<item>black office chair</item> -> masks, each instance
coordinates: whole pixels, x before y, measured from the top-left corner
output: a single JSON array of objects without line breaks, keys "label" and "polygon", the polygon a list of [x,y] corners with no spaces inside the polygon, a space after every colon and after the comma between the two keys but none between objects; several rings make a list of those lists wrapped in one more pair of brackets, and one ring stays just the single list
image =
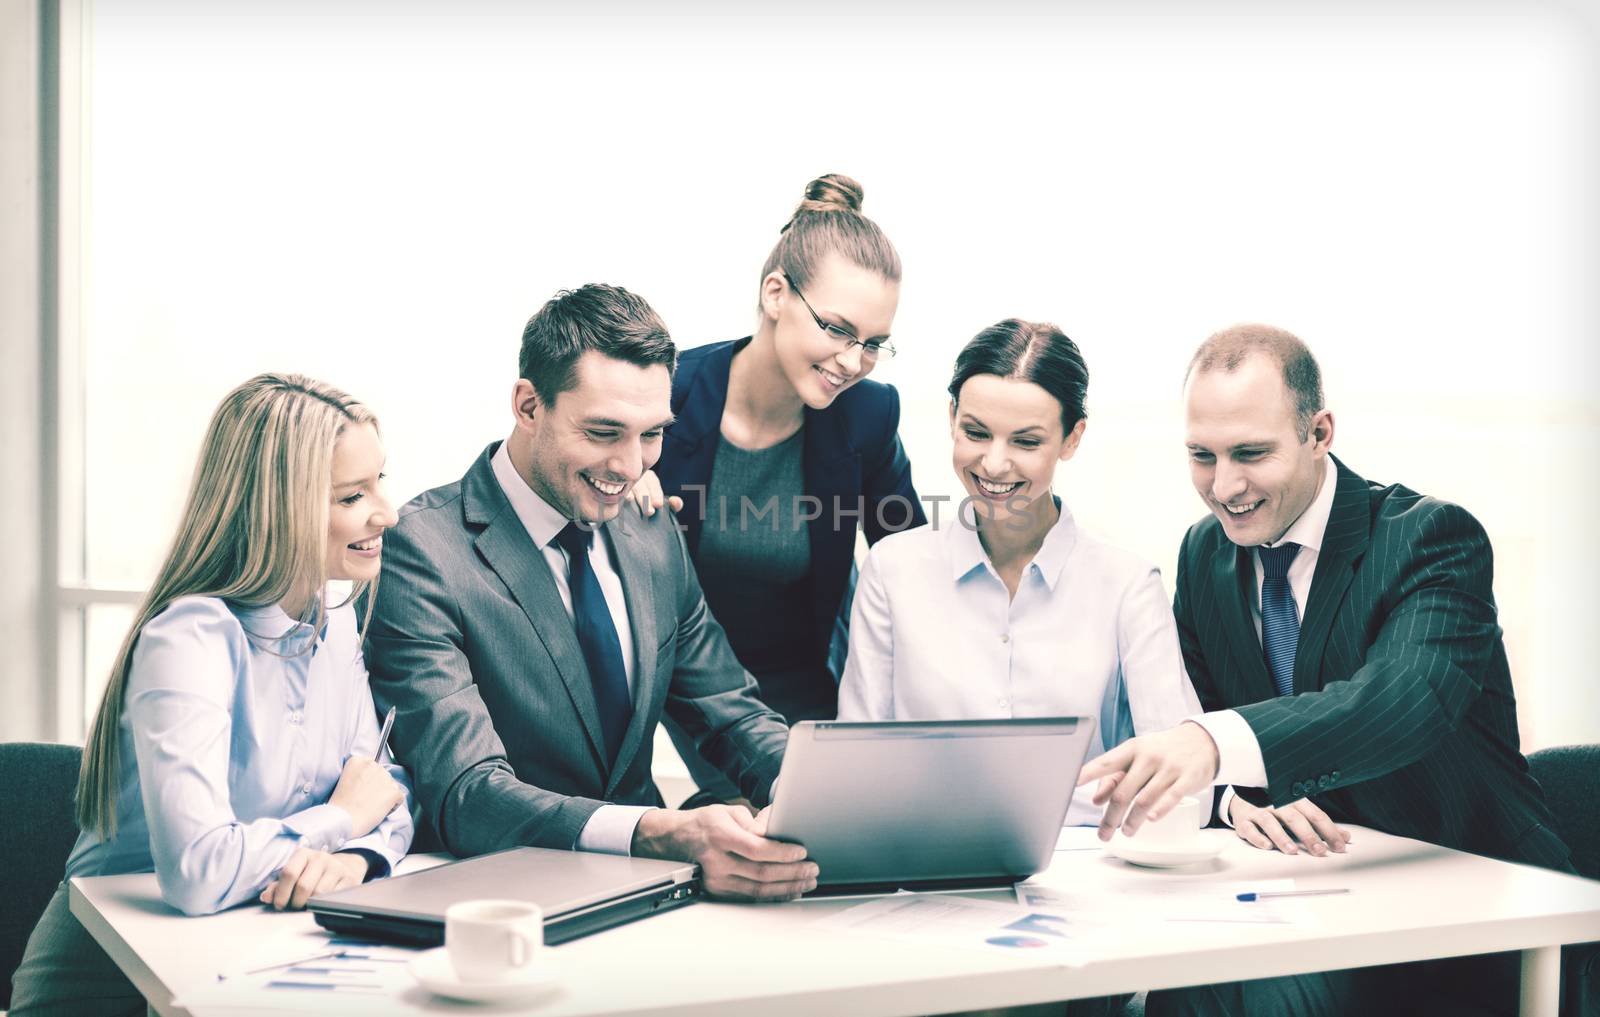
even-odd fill
[{"label": "black office chair", "polygon": [[1543,749],[1528,756],[1530,771],[1542,788],[1557,825],[1557,831],[1571,850],[1573,865],[1581,875],[1592,879],[1600,878],[1600,808],[1595,807],[1600,798],[1600,745],[1574,745]]},{"label": "black office chair", "polygon": [[[1600,745],[1575,745],[1543,749],[1528,756],[1531,773],[1543,789],[1559,833],[1571,851],[1572,865],[1581,875],[1593,879],[1600,878],[1600,812],[1595,803],[1600,800]],[[1565,947],[1563,951],[1563,998],[1560,1012],[1564,1015],[1588,1015],[1600,1011],[1600,943]]]},{"label": "black office chair", "polygon": [[62,878],[67,858],[78,834],[74,816],[74,795],[83,751],[78,746],[19,742],[0,744],[0,846],[0,946],[0,1011],[10,1007],[12,976],[20,961],[30,934]]}]

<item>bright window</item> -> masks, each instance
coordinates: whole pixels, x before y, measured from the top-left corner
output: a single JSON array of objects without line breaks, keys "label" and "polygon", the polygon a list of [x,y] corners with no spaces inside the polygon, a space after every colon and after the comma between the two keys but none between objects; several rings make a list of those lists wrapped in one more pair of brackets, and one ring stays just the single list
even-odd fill
[{"label": "bright window", "polygon": [[[1498,593],[1530,744],[1600,739],[1600,686],[1593,684],[1596,436],[1592,215],[1596,115],[1582,54],[1554,14],[1513,4],[1439,12],[1266,10],[1076,15],[1021,3],[974,16],[931,9],[917,15],[739,10],[680,16],[664,5],[599,12],[483,2],[437,6],[101,3],[89,5],[82,309],[82,497],[63,511],[81,514],[86,587],[137,590],[149,581],[171,534],[206,418],[226,389],[261,369],[309,372],[369,401],[383,420],[397,495],[456,479],[486,443],[504,436],[521,322],[557,289],[603,279],[650,298],[684,346],[746,334],[753,324],[758,269],[808,178],[837,169],[865,183],[866,209],[895,239],[907,264],[893,360],[877,375],[902,391],[904,436],[924,493],[952,492],[944,385],[956,349],[979,328],[1008,315],[1054,319],[1080,342],[1091,369],[1090,427],[1060,489],[1080,521],[1163,566],[1169,588],[1180,535],[1202,510],[1187,482],[1176,409],[1186,357],[1208,332],[1239,320],[1265,320],[1295,330],[1320,353],[1340,428],[1336,451],[1359,472],[1462,502],[1483,520],[1496,544]],[[82,710],[91,711],[128,608],[68,606],[82,618]]]}]

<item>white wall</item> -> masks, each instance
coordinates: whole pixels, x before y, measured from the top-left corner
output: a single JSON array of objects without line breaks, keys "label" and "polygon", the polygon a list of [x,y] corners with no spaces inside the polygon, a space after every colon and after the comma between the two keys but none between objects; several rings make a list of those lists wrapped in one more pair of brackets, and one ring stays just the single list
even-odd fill
[{"label": "white wall", "polygon": [[90,579],[116,585],[145,583],[163,549],[207,414],[225,389],[260,369],[318,374],[369,401],[383,417],[397,494],[452,480],[508,426],[504,406],[523,320],[556,289],[595,280],[623,284],[652,300],[683,346],[745,334],[752,324],[758,268],[807,179],[830,170],[855,175],[907,264],[893,363],[878,374],[902,390],[905,436],[923,492],[953,491],[942,391],[956,349],[979,328],[1008,315],[1054,319],[1079,341],[1091,368],[1090,431],[1061,484],[1079,519],[1170,569],[1183,528],[1203,511],[1188,484],[1176,411],[1187,354],[1212,330],[1239,320],[1271,321],[1301,334],[1320,355],[1340,429],[1335,451],[1360,472],[1463,502],[1485,522],[1497,546],[1497,588],[1530,744],[1600,739],[1592,512],[1600,403],[1595,397],[1596,160],[1595,37],[1558,7],[1530,4],[1068,6],[627,5],[162,3],[103,0],[94,5],[86,301]]}]

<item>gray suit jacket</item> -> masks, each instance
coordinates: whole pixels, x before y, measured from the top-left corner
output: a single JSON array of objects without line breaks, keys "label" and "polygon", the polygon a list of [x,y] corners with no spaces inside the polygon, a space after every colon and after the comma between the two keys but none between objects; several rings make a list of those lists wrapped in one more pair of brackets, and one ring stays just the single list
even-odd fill
[{"label": "gray suit jacket", "polygon": [[390,745],[412,774],[424,818],[454,855],[474,855],[517,845],[571,848],[593,812],[605,803],[659,805],[662,801],[650,775],[654,732],[663,709],[694,737],[702,753],[758,805],[767,803],[786,743],[787,727],[759,700],[755,683],[738,662],[708,610],[674,518],[664,510],[646,521],[631,505],[604,527],[615,551],[634,639],[634,714],[615,762],[605,759],[597,709],[582,651],[546,563],[499,486],[489,464],[499,443],[490,445],[460,481],[425,493],[401,509],[399,524],[385,534],[382,572],[369,622],[366,656],[378,708],[398,707]]}]

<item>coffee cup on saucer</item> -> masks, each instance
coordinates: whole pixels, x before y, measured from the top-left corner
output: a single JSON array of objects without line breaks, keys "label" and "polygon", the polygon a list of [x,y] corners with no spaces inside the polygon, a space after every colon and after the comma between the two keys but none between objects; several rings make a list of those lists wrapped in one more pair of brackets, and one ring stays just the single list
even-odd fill
[{"label": "coffee cup on saucer", "polygon": [[[1146,818],[1134,835],[1134,839],[1143,846],[1150,849],[1185,850],[1189,848],[1201,828],[1201,805],[1196,797],[1183,797],[1175,807],[1159,820]],[[1119,836],[1128,837],[1126,833],[1119,831]]]},{"label": "coffee cup on saucer", "polygon": [[486,899],[466,901],[450,906],[445,913],[445,948],[456,975],[462,982],[489,982],[515,980],[539,967],[544,946],[542,910],[537,904],[522,901]]},{"label": "coffee cup on saucer", "polygon": [[479,1003],[511,1003],[558,990],[559,974],[544,954],[543,913],[537,905],[521,901],[487,899],[462,902],[449,907],[445,913],[445,946],[417,953],[407,968],[424,988],[443,997]]},{"label": "coffee cup on saucer", "polygon": [[1206,836],[1202,833],[1203,813],[1201,801],[1194,797],[1185,797],[1161,819],[1153,821],[1147,818],[1132,836],[1119,829],[1106,847],[1110,853],[1132,864],[1159,867],[1193,864],[1216,856],[1226,844],[1226,839]]}]

